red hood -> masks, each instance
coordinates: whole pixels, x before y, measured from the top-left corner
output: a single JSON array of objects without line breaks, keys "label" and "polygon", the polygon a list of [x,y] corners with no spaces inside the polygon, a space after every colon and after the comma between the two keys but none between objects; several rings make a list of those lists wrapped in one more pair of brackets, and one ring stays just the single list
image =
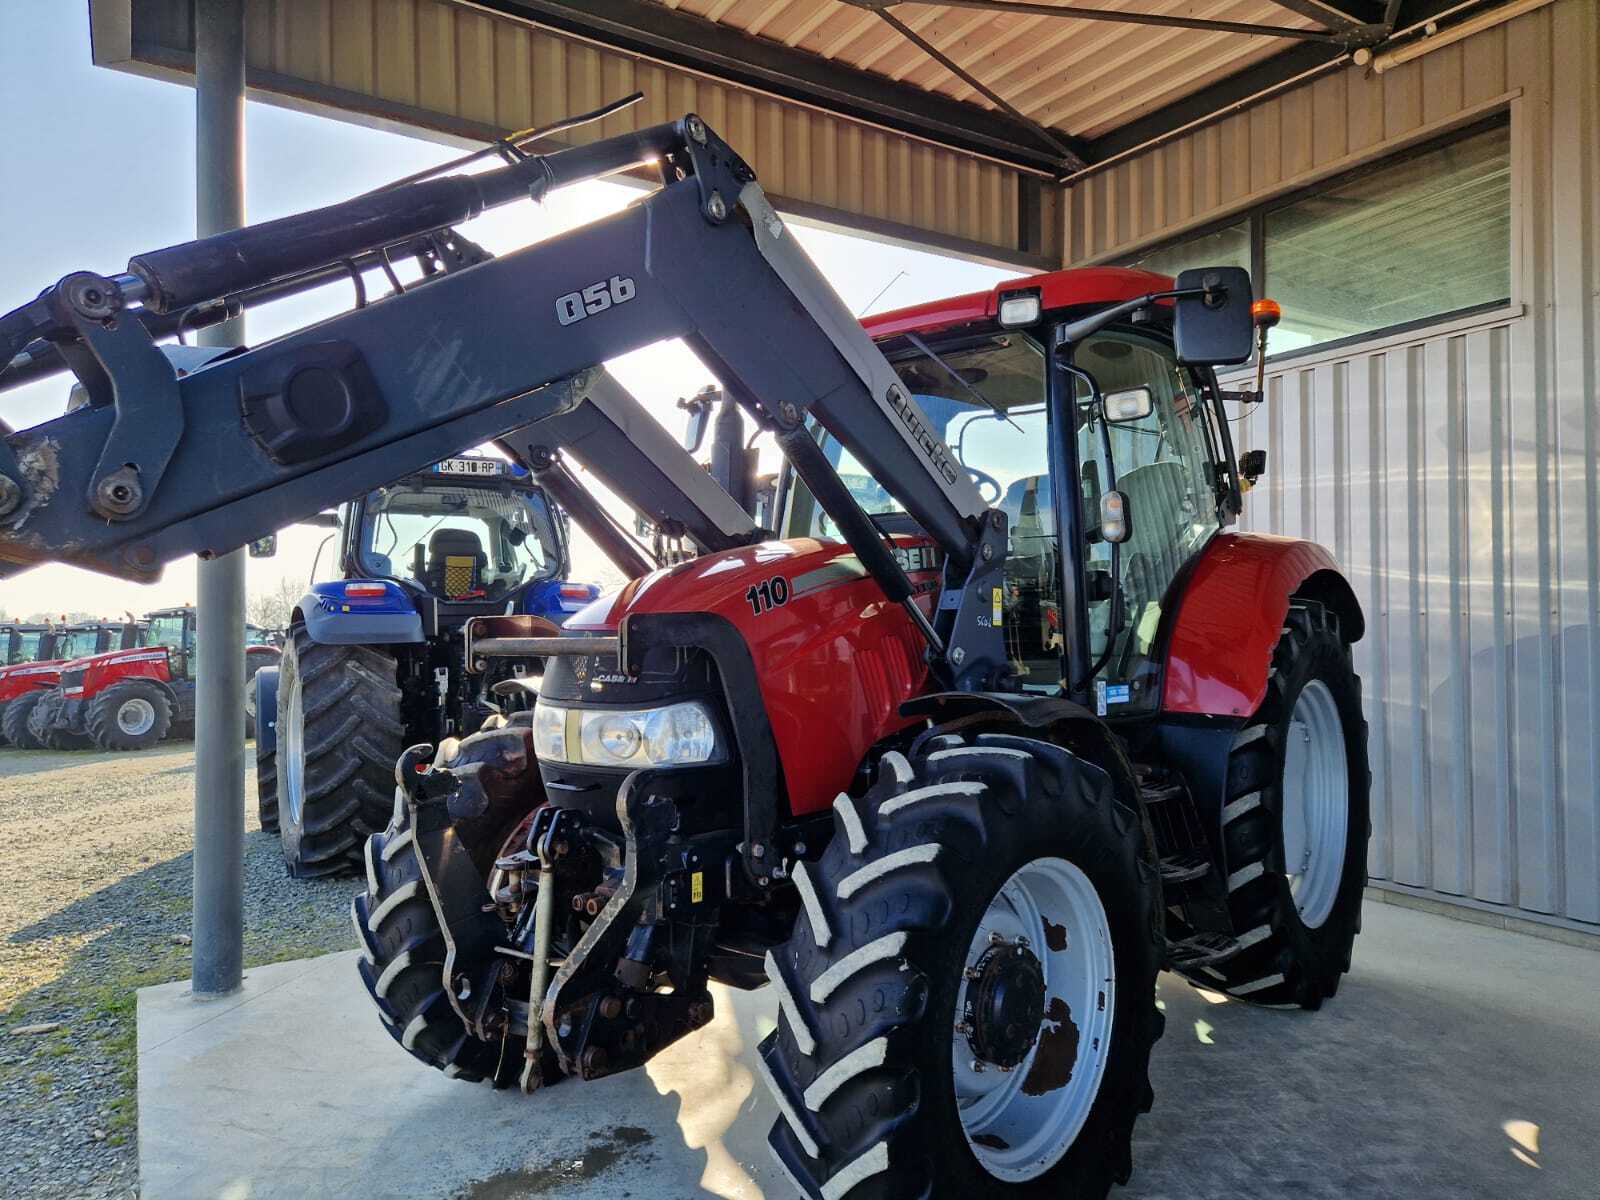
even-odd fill
[{"label": "red hood", "polygon": [[73,669],[84,669],[98,665],[105,665],[125,661],[144,661],[148,659],[165,658],[168,652],[165,647],[132,647],[125,649],[106,651],[73,660],[64,666]]},{"label": "red hood", "polygon": [[656,570],[594,600],[567,620],[566,630],[614,631],[624,614],[641,613],[713,612],[745,603],[745,594],[751,583],[750,567],[787,576],[798,593],[808,574],[836,560],[855,557],[852,548],[842,543],[803,538],[770,542],[699,557],[676,566]]},{"label": "red hood", "polygon": [[65,664],[65,660],[43,660],[38,661],[0,666],[0,679],[37,676],[58,675]]}]

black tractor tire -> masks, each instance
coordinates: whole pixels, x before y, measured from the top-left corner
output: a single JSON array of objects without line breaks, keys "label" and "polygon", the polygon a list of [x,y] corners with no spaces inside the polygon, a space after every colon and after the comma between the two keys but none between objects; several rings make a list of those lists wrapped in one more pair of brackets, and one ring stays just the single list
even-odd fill
[{"label": "black tractor tire", "polygon": [[280,833],[280,822],[275,748],[264,748],[261,741],[257,740],[255,744],[258,803],[258,820],[262,830],[271,833]]},{"label": "black tractor tire", "polygon": [[[1131,1137],[1135,1119],[1153,1103],[1147,1064],[1165,1019],[1155,1006],[1155,980],[1163,955],[1161,880],[1138,814],[1115,796],[1135,792],[1060,747],[1025,737],[985,733],[969,740],[947,734],[924,740],[907,756],[886,754],[866,795],[835,802],[835,834],[819,862],[797,867],[796,884],[804,902],[789,941],[767,959],[768,974],[779,994],[779,1026],[759,1047],[762,1071],[782,1114],[768,1137],[773,1153],[802,1193],[865,1200],[1007,1196],[1097,1200],[1132,1174]],[[1002,1180],[984,1167],[960,1122],[952,1061],[965,959],[992,897],[1018,868],[1043,856],[1062,857],[1087,876],[1102,903],[1109,928],[1117,983],[1104,1072],[1082,1127],[1054,1164],[1030,1180]],[[848,878],[899,853],[905,856],[887,873],[843,889]],[[816,1002],[818,979],[839,964],[828,991]],[[1033,1068],[1023,1063],[1025,1089],[1045,1060],[1041,1045]],[[905,852],[932,844],[939,848],[931,862]],[[866,948],[866,965],[852,971],[845,960]],[[813,1109],[806,1096],[815,1084],[825,1090]],[[920,796],[899,806],[890,802],[915,790]],[[872,946],[894,951],[874,962]]]},{"label": "black tractor tire", "polygon": [[[1367,727],[1362,715],[1361,682],[1354,670],[1350,644],[1342,638],[1338,616],[1319,603],[1297,599],[1291,603],[1273,658],[1267,693],[1257,712],[1235,738],[1229,761],[1222,831],[1229,893],[1228,902],[1237,937],[1249,944],[1244,952],[1216,966],[1201,969],[1200,981],[1239,999],[1261,1004],[1315,1009],[1336,993],[1342,975],[1350,969],[1354,939],[1360,929],[1370,833],[1370,775],[1366,750]],[[1297,909],[1284,859],[1282,788],[1292,713],[1305,687],[1318,679],[1332,695],[1343,733],[1349,776],[1344,863],[1331,910],[1317,928],[1308,928]]]},{"label": "black tractor tire", "polygon": [[[354,870],[360,865],[362,840],[387,825],[392,807],[395,763],[405,746],[396,658],[380,647],[318,644],[299,624],[292,631],[279,667],[276,773],[279,833],[288,874],[300,878],[324,876]],[[300,762],[286,760],[291,746],[300,746]],[[291,713],[295,691],[301,692],[298,718]],[[298,805],[290,792],[298,787]]]},{"label": "black tractor tire", "polygon": [[28,715],[28,732],[35,744],[42,748],[58,751],[82,750],[92,747],[92,741],[84,735],[60,727],[56,723],[64,698],[62,690],[58,687],[44,691]]},{"label": "black tractor tire", "polygon": [[40,691],[22,693],[6,705],[0,716],[0,729],[7,744],[15,749],[28,750],[44,748],[29,731],[29,719],[35,706],[44,693]]},{"label": "black tractor tire", "polygon": [[423,885],[407,812],[397,804],[394,824],[369,839],[367,855],[372,865],[366,892],[356,894],[352,902],[352,917],[361,946],[360,975],[390,1036],[412,1056],[452,1077],[473,1081],[495,1076],[501,1048],[471,1036],[451,1004],[443,986],[444,938]]},{"label": "black tractor tire", "polygon": [[245,736],[246,740],[254,740],[257,734],[255,704],[255,685],[253,675],[246,679],[245,686],[244,714]]},{"label": "black tractor tire", "polygon": [[128,751],[146,749],[163,741],[172,730],[172,705],[167,693],[159,686],[146,680],[132,679],[111,685],[88,702],[85,717],[86,730],[94,745],[102,751]]}]

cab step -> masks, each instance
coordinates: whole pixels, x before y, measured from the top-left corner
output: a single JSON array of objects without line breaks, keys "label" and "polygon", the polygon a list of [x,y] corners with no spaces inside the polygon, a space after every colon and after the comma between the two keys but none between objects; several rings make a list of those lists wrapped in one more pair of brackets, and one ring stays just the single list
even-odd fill
[{"label": "cab step", "polygon": [[1169,941],[1167,945],[1167,959],[1169,967],[1176,970],[1189,971],[1222,963],[1232,958],[1245,948],[1238,939],[1230,935],[1214,932],[1197,932],[1180,940]]},{"label": "cab step", "polygon": [[1187,884],[1203,878],[1211,872],[1211,861],[1199,851],[1190,851],[1164,857],[1160,860],[1161,878],[1164,886]]}]

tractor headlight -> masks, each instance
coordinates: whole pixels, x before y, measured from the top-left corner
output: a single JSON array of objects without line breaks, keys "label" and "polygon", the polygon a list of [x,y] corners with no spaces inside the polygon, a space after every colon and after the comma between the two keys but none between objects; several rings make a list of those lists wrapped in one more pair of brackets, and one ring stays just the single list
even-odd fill
[{"label": "tractor headlight", "polygon": [[535,753],[542,759],[557,762],[621,768],[699,764],[721,759],[715,723],[705,705],[695,700],[657,708],[637,710],[567,708],[540,700],[536,705],[533,724]]}]

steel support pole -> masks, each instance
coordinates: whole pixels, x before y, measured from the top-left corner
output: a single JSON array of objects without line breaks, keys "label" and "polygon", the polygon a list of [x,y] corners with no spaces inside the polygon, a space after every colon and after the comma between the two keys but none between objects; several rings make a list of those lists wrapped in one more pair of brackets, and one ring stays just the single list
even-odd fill
[{"label": "steel support pole", "polygon": [[[218,997],[236,991],[241,986],[243,957],[244,675],[245,552],[241,549],[198,564],[195,771],[195,834],[193,910],[193,993],[196,998]],[[244,0],[201,0],[195,6],[197,233],[203,237],[241,227],[245,221],[244,168],[245,65]],[[243,344],[244,321],[242,317],[199,332],[202,344],[230,346]]]}]

